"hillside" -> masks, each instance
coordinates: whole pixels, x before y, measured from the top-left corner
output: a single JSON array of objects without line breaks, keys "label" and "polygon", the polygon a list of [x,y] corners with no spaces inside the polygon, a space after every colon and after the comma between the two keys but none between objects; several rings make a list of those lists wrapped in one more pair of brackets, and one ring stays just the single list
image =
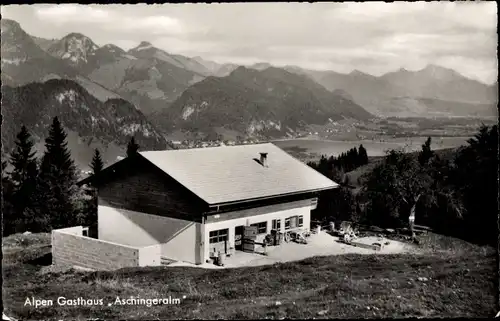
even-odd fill
[{"label": "hillside", "polygon": [[130,49],[127,53],[137,58],[148,59],[157,59],[168,63],[175,66],[192,72],[196,74],[203,75],[209,75],[210,71],[202,64],[196,60],[191,58],[178,55],[171,54],[165,51],[155,47],[149,42],[143,41],[136,47]]},{"label": "hillside", "polygon": [[33,40],[42,50],[47,51],[49,47],[50,47],[55,43],[59,41],[56,39],[47,39],[39,37],[31,36]]},{"label": "hillside", "polygon": [[239,67],[240,67],[239,65],[230,63],[225,63],[220,66],[214,74],[214,76],[220,77],[224,77],[230,75],[231,71],[232,72]]},{"label": "hillside", "polygon": [[[243,135],[278,137],[300,130],[307,124],[322,124],[347,117],[364,120],[374,117],[358,105],[342,97],[329,92],[324,88],[308,78],[290,73],[282,69],[276,68],[270,68],[260,71],[239,67],[232,72],[229,76],[220,78],[210,77],[188,88],[169,108],[165,113],[158,114],[156,118],[158,125],[162,128],[171,127],[183,130],[210,133],[217,127],[221,127],[239,132]],[[177,124],[172,124],[171,120],[181,118]]]},{"label": "hillside", "polygon": [[[357,255],[353,254],[311,258],[306,260],[256,267],[214,270],[188,267],[169,267],[125,269],[111,272],[89,272],[79,271],[51,272],[50,234],[13,235],[3,239],[4,308],[6,315],[21,319],[88,319],[98,317],[104,319],[231,319],[392,318],[445,318],[450,317],[480,318],[493,316],[496,312],[496,267],[494,250],[476,246],[466,242],[429,233],[421,242],[422,255]],[[143,305],[64,306],[55,305],[36,309],[24,306],[25,299],[35,292],[37,297],[56,300],[60,295],[68,298],[101,299],[112,304],[118,297],[164,298],[181,299],[180,304],[147,306]]]},{"label": "hillside", "polygon": [[19,131],[22,124],[26,125],[35,138],[36,146],[39,152],[43,152],[44,148],[43,143],[53,118],[57,115],[68,132],[68,143],[77,164],[82,168],[88,166],[93,152],[93,148],[99,148],[104,155],[105,161],[112,162],[116,160],[117,155],[123,156],[125,146],[133,134],[142,149],[146,150],[167,148],[168,146],[161,134],[152,126],[142,113],[131,104],[123,99],[110,99],[105,102],[100,101],[91,95],[81,85],[69,80],[50,80],[44,83],[33,83],[15,88],[6,86],[2,86],[2,113],[3,117],[2,136],[2,147],[7,151],[14,147],[15,136]]},{"label": "hillside", "polygon": [[229,75],[234,70],[239,67],[239,65],[231,63],[226,63],[222,64],[212,61],[204,59],[198,56],[191,59],[195,60],[209,71],[209,75],[220,77],[224,77]]},{"label": "hillside", "polygon": [[149,58],[151,59],[122,57],[110,63],[104,64],[100,66],[89,74],[89,78],[94,82],[99,84],[119,94],[139,107],[146,115],[164,109],[173,101],[182,94],[182,92],[192,84],[204,78],[192,72],[157,58]]}]

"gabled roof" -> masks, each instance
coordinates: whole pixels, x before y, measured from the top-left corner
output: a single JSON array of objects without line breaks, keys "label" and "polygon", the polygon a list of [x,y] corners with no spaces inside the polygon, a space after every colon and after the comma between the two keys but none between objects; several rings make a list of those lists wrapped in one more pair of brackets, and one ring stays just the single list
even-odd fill
[{"label": "gabled roof", "polygon": [[[337,184],[271,143],[261,144],[174,150],[139,152],[143,157],[209,204],[219,204],[277,196],[309,192],[335,188]],[[263,166],[257,161],[260,157],[260,153],[267,153],[267,167]]]}]

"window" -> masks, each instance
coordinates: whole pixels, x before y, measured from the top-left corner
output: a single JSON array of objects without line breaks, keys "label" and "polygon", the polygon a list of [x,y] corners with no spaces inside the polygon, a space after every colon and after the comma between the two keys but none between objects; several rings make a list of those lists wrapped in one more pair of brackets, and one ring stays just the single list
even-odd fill
[{"label": "window", "polygon": [[260,234],[265,234],[267,231],[267,222],[258,222],[260,223],[251,224],[251,226],[256,226],[257,228],[257,233]]},{"label": "window", "polygon": [[303,225],[303,216],[293,216],[285,219],[285,230],[293,229],[297,227],[302,227]]},{"label": "window", "polygon": [[311,200],[311,210],[313,210],[317,208],[318,199],[316,198],[315,198]]},{"label": "window", "polygon": [[275,230],[280,231],[281,229],[281,220],[279,219],[276,219],[272,220],[272,229]]},{"label": "window", "polygon": [[210,244],[214,243],[225,242],[223,241],[227,240],[228,234],[228,229],[222,229],[220,230],[210,231],[209,236],[209,242]]}]

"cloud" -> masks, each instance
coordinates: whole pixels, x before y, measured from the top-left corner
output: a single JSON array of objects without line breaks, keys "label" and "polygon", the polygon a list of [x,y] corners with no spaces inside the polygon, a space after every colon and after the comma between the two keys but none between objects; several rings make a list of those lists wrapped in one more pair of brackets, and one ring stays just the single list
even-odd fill
[{"label": "cloud", "polygon": [[114,19],[114,23],[106,23],[103,27],[109,30],[119,30],[125,32],[147,33],[153,36],[175,34],[182,34],[186,30],[179,20],[165,15],[160,15],[158,16],[151,16],[144,18],[140,18],[124,16]]},{"label": "cloud", "polygon": [[416,69],[431,63],[451,66],[458,71],[479,79],[496,79],[496,69],[492,70],[492,61],[496,61],[497,35],[496,31],[497,9],[495,2],[376,2],[352,3],[231,3],[222,4],[106,5],[45,5],[7,6],[6,14],[19,21],[28,33],[49,38],[61,37],[70,32],[80,32],[90,37],[98,44],[114,43],[127,50],[144,40],[169,52],[234,63],[266,61],[279,65],[295,64],[310,68],[328,68],[340,71],[360,70],[376,74],[401,68]]},{"label": "cloud", "polygon": [[51,23],[62,24],[70,22],[84,22],[93,23],[106,22],[110,18],[111,14],[106,10],[102,8],[88,7],[90,6],[71,4],[65,5],[54,5],[38,8],[35,12],[38,17]]},{"label": "cloud", "polygon": [[143,17],[131,14],[125,14],[109,10],[107,6],[102,5],[94,6],[72,4],[54,5],[38,8],[35,12],[37,16],[45,21],[59,25],[65,24],[74,25],[83,23],[92,24],[92,27],[113,32],[142,34],[146,33],[153,36],[162,35],[179,34],[187,31],[178,19],[164,15],[153,15]]}]

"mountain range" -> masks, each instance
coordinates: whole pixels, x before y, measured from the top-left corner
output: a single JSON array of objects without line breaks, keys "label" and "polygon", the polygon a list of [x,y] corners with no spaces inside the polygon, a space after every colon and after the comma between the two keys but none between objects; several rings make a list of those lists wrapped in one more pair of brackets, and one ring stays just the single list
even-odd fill
[{"label": "mountain range", "polygon": [[47,136],[53,117],[57,116],[64,126],[68,134],[68,145],[78,166],[86,169],[91,160],[94,148],[99,148],[105,161],[109,163],[115,161],[117,157],[125,155],[125,148],[130,137],[134,136],[139,145],[154,150],[158,150],[172,148],[162,135],[135,106],[122,99],[110,99],[105,102],[100,101],[91,95],[81,86],[74,81],[63,79],[52,79],[42,83],[32,83],[18,87],[2,86],[2,147],[4,151],[10,151],[14,146],[15,137],[20,129],[21,125],[25,125],[30,131],[35,141],[39,152],[43,150],[43,141]]},{"label": "mountain range", "polygon": [[[253,136],[258,135],[277,137],[293,134],[299,129],[304,129],[307,124],[321,124],[346,118],[351,118],[365,121],[374,118],[371,114],[355,103],[335,93],[330,92],[323,87],[307,77],[291,73],[279,68],[270,67],[260,71],[240,66],[225,77],[209,77],[189,87],[169,108],[165,109],[155,117],[160,128],[172,128],[192,132],[203,132],[208,129],[212,134],[215,129],[223,128]],[[180,121],[172,123],[167,120],[180,118]],[[161,124],[162,120],[168,123]]]},{"label": "mountain range", "polygon": [[[12,96],[6,102],[12,111],[4,119],[18,124],[25,122],[34,126],[45,127],[48,121],[41,116],[65,113],[65,120],[80,139],[88,139],[91,126],[88,120],[105,118],[114,129],[108,132],[95,131],[95,139],[100,140],[99,145],[114,144],[123,150],[127,135],[137,135],[146,150],[168,144],[163,137],[167,134],[176,131],[199,134],[201,138],[231,132],[233,136],[284,137],[305,129],[308,125],[323,124],[345,118],[365,122],[375,117],[399,116],[403,117],[496,116],[497,85],[488,85],[469,79],[450,69],[431,65],[419,71],[400,70],[377,77],[358,71],[344,74],[333,71],[316,71],[295,66],[275,67],[265,61],[245,67],[229,63],[222,64],[199,57],[189,57],[169,53],[145,41],[127,51],[112,44],[99,46],[83,34],[71,33],[60,39],[45,39],[28,35],[15,20],[1,19],[2,92]],[[52,97],[75,91],[74,102],[85,101],[89,111],[76,112],[67,100],[59,101]],[[29,104],[35,101],[37,120],[27,120]],[[113,102],[121,106],[118,118],[107,117]],[[1,138],[5,146],[12,146],[14,128],[8,128],[9,134]],[[131,126],[139,130],[124,135],[123,126]],[[124,117],[131,112],[130,119],[124,124],[116,120]],[[139,133],[143,130],[155,133],[148,138]],[[36,94],[46,98],[38,100],[27,96]],[[84,117],[88,121],[77,121],[75,117]],[[44,91],[51,93],[51,97],[42,95]]]},{"label": "mountain range", "polygon": [[[497,116],[496,108],[498,93],[497,83],[493,85],[484,84],[466,77],[453,70],[431,64],[418,71],[410,71],[403,69],[385,74],[379,77],[367,74],[356,70],[348,74],[344,74],[332,71],[322,71],[308,70],[293,66],[283,67],[288,71],[307,76],[322,85],[330,91],[341,90],[347,93],[356,102],[375,115],[384,117],[395,116],[403,117],[470,116],[474,115],[491,116]],[[468,109],[458,108],[454,110],[448,107],[454,103],[468,106]]]}]

